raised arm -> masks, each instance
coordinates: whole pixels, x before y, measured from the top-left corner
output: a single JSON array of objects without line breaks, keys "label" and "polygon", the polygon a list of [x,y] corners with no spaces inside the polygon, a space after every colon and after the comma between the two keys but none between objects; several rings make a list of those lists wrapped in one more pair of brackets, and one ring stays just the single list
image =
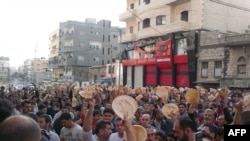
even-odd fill
[{"label": "raised arm", "polygon": [[95,102],[94,99],[89,99],[88,101],[89,107],[88,111],[83,123],[83,130],[86,132],[90,131],[92,128],[93,114]]},{"label": "raised arm", "polygon": [[233,122],[232,124],[235,125],[241,125],[242,123],[241,116],[243,109],[243,105],[242,101],[238,101],[240,102],[236,103],[235,108],[236,108],[236,112],[234,117]]},{"label": "raised arm", "polygon": [[136,141],[135,135],[133,131],[132,120],[132,118],[128,119],[128,118],[125,114],[124,118],[124,122],[125,130],[127,138],[127,141]]}]

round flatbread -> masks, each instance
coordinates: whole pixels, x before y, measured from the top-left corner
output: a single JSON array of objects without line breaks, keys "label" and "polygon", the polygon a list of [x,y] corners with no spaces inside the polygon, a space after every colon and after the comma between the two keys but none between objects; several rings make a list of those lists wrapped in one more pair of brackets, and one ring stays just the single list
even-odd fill
[{"label": "round flatbread", "polygon": [[191,88],[189,89],[188,90],[185,96],[186,100],[187,103],[192,104],[198,104],[200,99],[200,94],[199,96],[198,90]]},{"label": "round flatbread", "polygon": [[136,100],[131,97],[127,95],[122,95],[117,97],[113,100],[112,105],[112,107],[114,111],[118,116],[124,120],[124,116],[126,113],[128,118],[134,117],[132,116],[134,115],[136,111],[138,106]]},{"label": "round flatbread", "polygon": [[84,98],[89,99],[93,98],[93,92],[88,90],[83,90],[79,92],[80,96]]},{"label": "round flatbread", "polygon": [[244,96],[242,103],[243,101],[243,107],[249,109],[250,109],[250,95],[245,95],[247,96]]},{"label": "round flatbread", "polygon": [[142,93],[141,95],[140,93],[138,96],[137,95],[135,99],[137,100],[141,100],[143,97]]},{"label": "round flatbread", "polygon": [[165,97],[167,98],[169,95],[169,91],[167,87],[158,86],[157,88],[156,86],[156,95],[162,98]]},{"label": "round flatbread", "polygon": [[145,141],[147,138],[147,132],[145,128],[140,125],[133,125],[133,129],[135,134],[136,141]]},{"label": "round flatbread", "polygon": [[215,100],[217,98],[212,94],[211,93],[208,97],[209,101],[211,102]]},{"label": "round flatbread", "polygon": [[165,117],[167,117],[169,119],[175,119],[179,114],[179,109],[177,105],[173,103],[168,103],[170,104],[165,104],[162,108],[161,110]]},{"label": "round flatbread", "polygon": [[[133,132],[135,136],[135,141],[145,141],[147,138],[147,132],[145,128],[143,126],[139,125],[133,125],[132,128],[133,128]],[[124,140],[127,141],[127,136],[125,131],[124,134]]]}]

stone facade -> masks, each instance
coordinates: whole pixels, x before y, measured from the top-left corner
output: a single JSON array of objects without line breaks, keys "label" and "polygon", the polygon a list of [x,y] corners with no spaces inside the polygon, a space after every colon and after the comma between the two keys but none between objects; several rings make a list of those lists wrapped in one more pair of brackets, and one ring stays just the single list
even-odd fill
[{"label": "stone facade", "polygon": [[[202,85],[206,85],[208,83],[212,85],[220,84],[220,86],[237,87],[245,87],[250,86],[250,34],[227,35],[216,32],[202,32],[200,38],[200,45],[198,53],[197,74],[197,82]],[[219,62],[223,63],[221,65],[221,74],[216,76],[215,73],[215,62]],[[202,65],[203,61],[208,63],[207,73],[207,77],[202,76],[202,69],[203,71]]]}]

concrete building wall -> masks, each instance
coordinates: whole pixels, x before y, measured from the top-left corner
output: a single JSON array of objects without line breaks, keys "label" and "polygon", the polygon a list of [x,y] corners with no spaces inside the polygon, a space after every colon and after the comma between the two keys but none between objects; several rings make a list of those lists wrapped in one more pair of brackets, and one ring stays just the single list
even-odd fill
[{"label": "concrete building wall", "polygon": [[[127,6],[128,10],[121,14],[120,15],[120,21],[123,21],[127,23],[126,30],[126,34],[122,41],[125,42],[136,41],[144,38],[148,38],[154,36],[159,36],[170,33],[182,31],[186,31],[198,29],[215,30],[232,33],[232,32],[243,33],[247,29],[250,22],[250,1],[226,0],[181,0],[183,1],[175,0],[166,0],[168,1],[160,0],[152,1],[148,4],[141,0],[127,0]],[[166,24],[160,25],[156,25],[156,17],[160,15],[166,15]],[[188,12],[188,21],[181,21],[181,14],[184,10]],[[142,28],[143,20],[148,18],[150,19],[150,27]],[[133,27],[133,33],[130,32]]]},{"label": "concrete building wall", "polygon": [[204,23],[203,28],[207,29],[223,31],[224,32],[231,32],[244,33],[250,23],[250,1],[228,0],[204,0],[204,19]]}]

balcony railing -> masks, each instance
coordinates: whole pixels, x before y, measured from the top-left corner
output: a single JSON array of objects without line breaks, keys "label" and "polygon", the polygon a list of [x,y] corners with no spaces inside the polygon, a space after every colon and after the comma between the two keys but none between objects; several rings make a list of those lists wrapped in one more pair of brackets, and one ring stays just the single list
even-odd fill
[{"label": "balcony railing", "polygon": [[136,15],[137,15],[136,10],[137,9],[134,9],[127,11],[119,15],[119,20],[122,21],[129,21],[136,18],[135,14]]},{"label": "balcony railing", "polygon": [[169,6],[173,5],[177,5],[191,0],[165,0],[165,4],[167,5],[171,5]]},{"label": "balcony railing", "polygon": [[72,52],[73,50],[73,46],[66,46],[62,47],[60,52]]},{"label": "balcony railing", "polygon": [[[169,24],[165,25],[157,26],[153,28],[145,28],[139,31],[138,35],[137,36],[137,40],[150,37],[155,36],[159,36],[164,35],[168,33],[170,33],[182,31],[186,31],[190,30],[190,23],[185,21],[178,21],[180,22],[176,22]],[[155,30],[156,29],[158,30]]]},{"label": "balcony railing", "polygon": [[132,33],[133,34],[129,33],[128,34],[122,35],[121,40],[121,42],[123,42],[136,41],[137,39],[137,35]]}]

